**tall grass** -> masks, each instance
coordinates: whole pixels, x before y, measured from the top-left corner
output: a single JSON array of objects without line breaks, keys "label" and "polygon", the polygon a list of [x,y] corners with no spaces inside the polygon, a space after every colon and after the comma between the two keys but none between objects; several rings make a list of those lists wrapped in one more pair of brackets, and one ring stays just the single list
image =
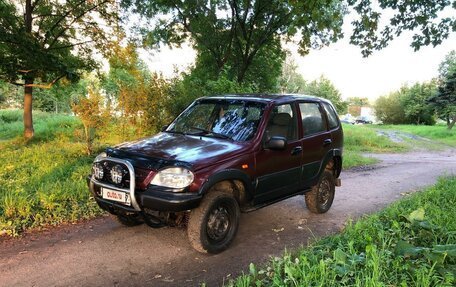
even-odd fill
[{"label": "tall grass", "polygon": [[456,286],[456,222],[454,218],[456,214],[456,177],[440,179],[436,186],[394,204],[382,211],[349,225],[341,234],[328,237],[315,242],[307,248],[303,248],[292,253],[286,252],[283,257],[274,258],[266,266],[259,268],[251,264],[249,273],[229,282],[228,286],[373,286]]},{"label": "tall grass", "polygon": [[34,124],[36,136],[32,141],[26,142],[22,139],[23,124],[20,111],[0,111],[0,118],[2,122],[0,126],[0,148],[0,210],[0,233],[15,235],[24,229],[46,225],[53,225],[68,221],[73,221],[85,218],[89,218],[100,214],[100,210],[90,198],[84,178],[89,174],[92,158],[84,153],[84,146],[77,138],[77,131],[82,125],[77,118],[65,115],[54,115],[38,112],[34,113]]}]

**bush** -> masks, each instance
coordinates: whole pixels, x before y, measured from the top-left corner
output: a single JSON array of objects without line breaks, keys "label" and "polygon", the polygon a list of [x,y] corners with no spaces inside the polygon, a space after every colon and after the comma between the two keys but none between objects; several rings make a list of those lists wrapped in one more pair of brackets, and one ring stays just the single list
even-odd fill
[{"label": "bush", "polygon": [[376,117],[385,124],[417,124],[434,125],[435,123],[433,108],[427,103],[428,99],[434,96],[436,92],[436,85],[433,81],[428,83],[416,84],[411,87],[404,86],[399,90],[388,95],[378,98],[374,106]]}]

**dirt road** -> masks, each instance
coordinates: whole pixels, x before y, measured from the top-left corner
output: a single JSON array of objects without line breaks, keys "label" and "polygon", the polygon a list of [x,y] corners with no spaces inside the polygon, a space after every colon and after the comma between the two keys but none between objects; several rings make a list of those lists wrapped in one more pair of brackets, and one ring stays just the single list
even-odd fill
[{"label": "dirt road", "polygon": [[267,261],[270,256],[280,255],[285,248],[292,249],[305,244],[312,238],[338,232],[349,218],[354,218],[380,209],[389,203],[399,199],[407,193],[435,183],[437,178],[442,175],[456,174],[456,149],[437,152],[427,152],[423,151],[404,154],[394,154],[374,155],[383,161],[373,167],[353,169],[342,173],[342,187],[336,190],[336,197],[332,208],[328,213],[321,215],[311,214],[306,208],[302,197],[296,197],[251,213],[242,215],[239,232],[231,248],[221,254],[210,256],[200,254],[193,250],[188,243],[185,230],[173,228],[151,229],[144,225],[132,228],[123,227],[109,217],[100,218],[77,225],[64,227],[41,233],[28,235],[21,239],[7,240],[0,241],[0,286],[195,286],[204,281],[210,286],[218,286],[228,279],[236,276],[243,270],[247,271],[250,261],[259,264]]}]

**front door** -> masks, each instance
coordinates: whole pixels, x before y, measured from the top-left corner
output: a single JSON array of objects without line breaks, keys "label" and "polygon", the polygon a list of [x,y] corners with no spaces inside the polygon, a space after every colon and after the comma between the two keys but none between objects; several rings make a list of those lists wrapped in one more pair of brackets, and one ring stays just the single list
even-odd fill
[{"label": "front door", "polygon": [[277,150],[262,148],[256,155],[257,167],[257,192],[255,198],[255,204],[271,201],[277,198],[282,198],[287,195],[295,193],[299,190],[301,174],[302,148],[298,133],[298,119],[295,104],[284,104],[275,106],[269,117],[268,124],[264,136],[264,143],[274,136],[279,136],[287,138],[287,144],[284,150]]}]

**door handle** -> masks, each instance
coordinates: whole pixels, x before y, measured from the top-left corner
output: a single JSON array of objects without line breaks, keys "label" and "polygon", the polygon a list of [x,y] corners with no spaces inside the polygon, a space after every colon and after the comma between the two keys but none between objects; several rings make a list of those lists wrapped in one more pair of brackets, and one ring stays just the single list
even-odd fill
[{"label": "door handle", "polygon": [[323,146],[326,146],[331,144],[332,142],[332,140],[330,139],[325,139],[323,143]]},{"label": "door handle", "polygon": [[301,153],[303,149],[302,148],[301,146],[296,146],[298,147],[294,147],[291,152],[292,157],[293,156]]}]

